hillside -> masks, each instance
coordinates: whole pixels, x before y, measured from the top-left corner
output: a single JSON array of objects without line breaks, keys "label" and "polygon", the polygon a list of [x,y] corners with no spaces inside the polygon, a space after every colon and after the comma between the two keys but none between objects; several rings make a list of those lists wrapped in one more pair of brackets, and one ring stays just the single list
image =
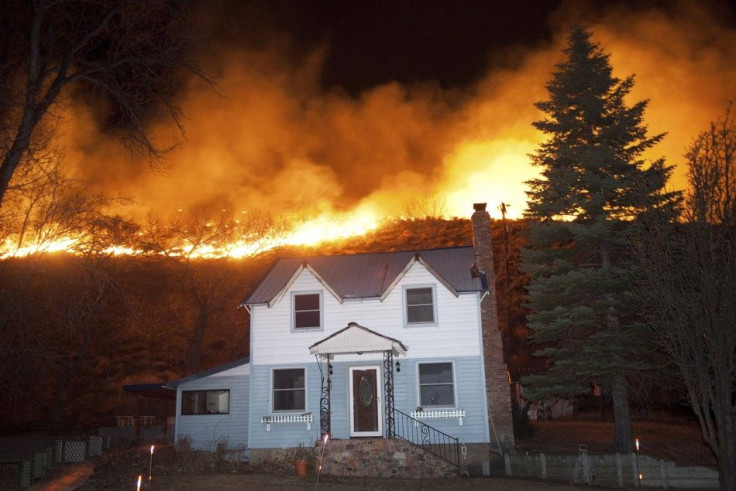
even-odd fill
[{"label": "hillside", "polygon": [[[137,398],[123,392],[122,385],[168,381],[249,355],[249,319],[246,311],[236,307],[279,256],[321,255],[438,248],[473,244],[469,220],[426,219],[391,222],[365,235],[309,248],[284,248],[244,260],[213,259],[192,261],[156,256],[134,257],[90,257],[63,255],[34,256],[0,261],[0,339],[4,370],[0,371],[0,386],[4,393],[1,410],[4,415],[0,428],[5,433],[36,427],[85,427],[113,423],[115,414],[133,414]],[[522,304],[523,280],[517,273],[520,223],[510,222],[508,235],[498,223],[494,225],[500,317],[505,331],[510,316],[515,336],[505,336],[507,348],[525,347]],[[143,411],[158,409],[144,401]]]}]

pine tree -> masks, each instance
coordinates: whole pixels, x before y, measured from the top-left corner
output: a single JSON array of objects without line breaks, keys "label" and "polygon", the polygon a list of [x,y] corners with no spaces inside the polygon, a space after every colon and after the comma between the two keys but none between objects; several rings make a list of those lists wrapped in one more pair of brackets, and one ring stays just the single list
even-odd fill
[{"label": "pine tree", "polygon": [[524,269],[531,276],[528,301],[532,312],[528,317],[534,342],[542,346],[536,354],[547,359],[548,371],[525,379],[530,397],[538,399],[555,396],[569,399],[588,392],[593,384],[599,384],[611,391],[615,425],[614,445],[617,452],[630,452],[632,443],[627,377],[648,367],[647,344],[633,309],[627,302],[627,277],[632,271],[626,252],[626,229],[642,213],[668,212],[677,196],[663,191],[671,170],[661,159],[646,165],[641,154],[657,144],[665,135],[648,136],[643,117],[647,100],[628,106],[625,100],[634,85],[633,75],[621,80],[613,76],[609,58],[591,38],[587,30],[577,26],[571,32],[565,52],[568,60],[558,65],[547,87],[549,99],[535,104],[546,116],[533,126],[549,137],[531,156],[534,165],[542,168],[542,178],[528,181],[529,248],[524,251]]}]

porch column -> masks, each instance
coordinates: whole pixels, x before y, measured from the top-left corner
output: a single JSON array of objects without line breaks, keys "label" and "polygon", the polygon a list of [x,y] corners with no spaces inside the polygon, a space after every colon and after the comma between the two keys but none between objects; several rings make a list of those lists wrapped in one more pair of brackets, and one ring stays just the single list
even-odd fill
[{"label": "porch column", "polygon": [[320,402],[320,417],[321,439],[326,435],[332,436],[331,433],[331,388],[332,366],[330,362],[330,355],[327,355],[322,359],[325,360],[327,376],[325,378],[325,370],[321,371],[322,375],[321,380],[322,388]]},{"label": "porch column", "polygon": [[395,436],[394,429],[394,378],[393,353],[390,349],[384,352],[384,388],[385,410],[386,436],[388,438],[392,438]]},{"label": "porch column", "polygon": [[135,437],[137,442],[140,442],[141,430],[141,424],[142,394],[138,391],[137,398],[137,403],[135,419]]}]

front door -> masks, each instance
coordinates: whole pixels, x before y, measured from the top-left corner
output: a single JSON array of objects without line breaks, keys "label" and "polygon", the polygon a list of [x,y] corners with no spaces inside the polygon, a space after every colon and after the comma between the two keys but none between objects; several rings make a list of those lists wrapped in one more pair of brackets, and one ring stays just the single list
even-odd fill
[{"label": "front door", "polygon": [[382,424],[379,383],[380,366],[361,366],[359,367],[350,367],[350,437],[357,437],[382,436]]}]

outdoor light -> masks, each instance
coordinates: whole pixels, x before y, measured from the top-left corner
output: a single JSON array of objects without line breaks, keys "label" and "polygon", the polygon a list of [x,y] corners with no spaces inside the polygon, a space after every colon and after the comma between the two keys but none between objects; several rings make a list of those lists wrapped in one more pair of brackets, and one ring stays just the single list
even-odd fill
[{"label": "outdoor light", "polygon": [[640,460],[640,456],[639,452],[640,448],[639,439],[637,438],[635,439],[636,457],[636,462],[638,477],[638,486],[641,490],[642,486],[642,483],[643,475],[641,472]]},{"label": "outdoor light", "polygon": [[401,366],[400,362],[398,361],[395,362],[396,371],[397,373],[400,372]]},{"label": "outdoor light", "polygon": [[151,486],[152,476],[152,461],[154,450],[154,445],[151,445],[150,450],[149,471],[148,482],[149,490]]}]

